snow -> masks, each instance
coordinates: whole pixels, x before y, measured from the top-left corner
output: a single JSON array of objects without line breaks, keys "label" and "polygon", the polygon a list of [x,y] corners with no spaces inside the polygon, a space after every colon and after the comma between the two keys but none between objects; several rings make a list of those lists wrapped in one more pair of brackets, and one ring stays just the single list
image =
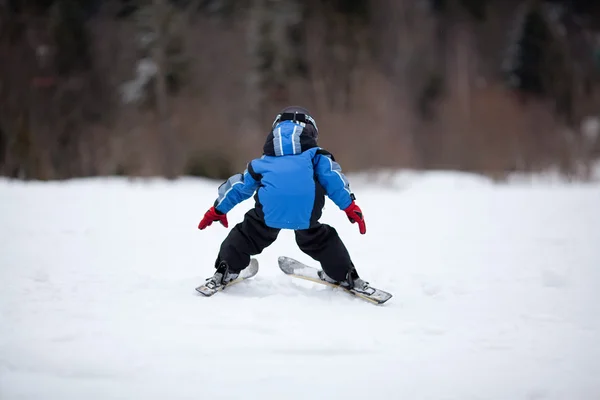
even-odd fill
[{"label": "snow", "polygon": [[136,74],[135,78],[122,84],[121,91],[122,102],[126,104],[134,103],[142,99],[144,95],[143,90],[150,81],[158,72],[158,67],[154,61],[149,58],[145,58],[138,61],[136,68]]},{"label": "snow", "polygon": [[[367,219],[367,234],[363,236],[329,200],[322,221],[334,225],[349,248],[362,277],[395,295],[385,306],[376,306],[320,285],[287,277],[275,265],[279,254],[315,264],[297,249],[291,232],[283,231],[277,242],[258,256],[261,270],[255,278],[208,299],[195,294],[193,289],[210,274],[218,246],[229,230],[217,224],[201,232],[195,227],[214,199],[219,182],[188,178],[169,183],[161,180],[83,179],[59,183],[0,181],[0,399],[338,399],[373,398],[467,400],[561,399],[594,400],[600,398],[600,211],[600,185],[532,181],[498,185],[478,177],[446,172],[399,174],[386,178],[388,183],[355,175],[349,179]],[[250,199],[229,213],[230,226],[239,221],[253,203]]]}]

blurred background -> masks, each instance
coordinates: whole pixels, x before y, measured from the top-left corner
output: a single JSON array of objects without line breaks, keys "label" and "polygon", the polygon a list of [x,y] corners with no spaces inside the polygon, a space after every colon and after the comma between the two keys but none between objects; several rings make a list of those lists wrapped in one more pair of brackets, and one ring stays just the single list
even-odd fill
[{"label": "blurred background", "polygon": [[510,173],[557,170],[569,179],[589,179],[595,159],[600,155],[600,3],[596,0],[371,0],[0,0],[0,175],[21,179],[51,180],[87,176],[202,176],[222,179],[243,169],[250,159],[261,156],[263,143],[277,112],[288,104],[309,108],[320,127],[320,145],[333,153],[346,172],[388,168],[441,169],[477,172],[501,180]]}]

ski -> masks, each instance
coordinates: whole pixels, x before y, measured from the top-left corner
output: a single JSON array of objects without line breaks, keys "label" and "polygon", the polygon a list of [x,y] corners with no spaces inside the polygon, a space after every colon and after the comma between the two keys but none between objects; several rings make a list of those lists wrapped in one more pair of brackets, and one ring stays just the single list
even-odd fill
[{"label": "ski", "polygon": [[281,270],[286,274],[290,276],[318,283],[332,287],[342,289],[346,292],[371,303],[380,305],[388,301],[392,296],[392,294],[370,286],[364,292],[346,288],[338,284],[331,283],[323,280],[318,276],[319,269],[307,265],[289,257],[281,256],[278,259],[278,263]]},{"label": "ski", "polygon": [[230,287],[250,278],[254,277],[258,273],[259,267],[259,262],[255,259],[251,259],[250,264],[246,268],[241,271],[239,277],[225,285],[218,285],[216,284],[208,278],[204,284],[197,287],[195,289],[197,292],[207,297],[210,297],[218,292]]}]

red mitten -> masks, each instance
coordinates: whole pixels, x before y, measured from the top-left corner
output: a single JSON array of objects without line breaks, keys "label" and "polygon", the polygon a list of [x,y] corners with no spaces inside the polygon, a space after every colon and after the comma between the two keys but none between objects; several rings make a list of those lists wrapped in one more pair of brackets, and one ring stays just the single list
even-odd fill
[{"label": "red mitten", "polygon": [[347,207],[344,211],[347,215],[351,223],[358,223],[360,233],[365,235],[366,231],[366,227],[362,212],[360,208],[356,205],[354,201]]},{"label": "red mitten", "polygon": [[214,206],[206,212],[203,218],[198,225],[198,229],[202,230],[211,225],[212,223],[217,221],[221,223],[224,227],[228,228],[228,221],[226,215],[221,213],[216,210]]}]

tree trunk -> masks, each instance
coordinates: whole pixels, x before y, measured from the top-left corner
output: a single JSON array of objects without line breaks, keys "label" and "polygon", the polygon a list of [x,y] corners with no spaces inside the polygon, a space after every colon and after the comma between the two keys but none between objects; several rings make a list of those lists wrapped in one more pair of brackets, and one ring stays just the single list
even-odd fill
[{"label": "tree trunk", "polygon": [[165,57],[167,33],[164,29],[163,19],[166,11],[167,6],[164,0],[154,0],[154,31],[156,35],[156,42],[153,51],[153,60],[157,68],[157,72],[155,76],[155,91],[156,111],[159,124],[159,129],[160,141],[162,145],[163,161],[163,173],[166,178],[173,179],[176,177],[174,161],[174,139],[168,106],[168,96],[166,82],[166,62]]}]

